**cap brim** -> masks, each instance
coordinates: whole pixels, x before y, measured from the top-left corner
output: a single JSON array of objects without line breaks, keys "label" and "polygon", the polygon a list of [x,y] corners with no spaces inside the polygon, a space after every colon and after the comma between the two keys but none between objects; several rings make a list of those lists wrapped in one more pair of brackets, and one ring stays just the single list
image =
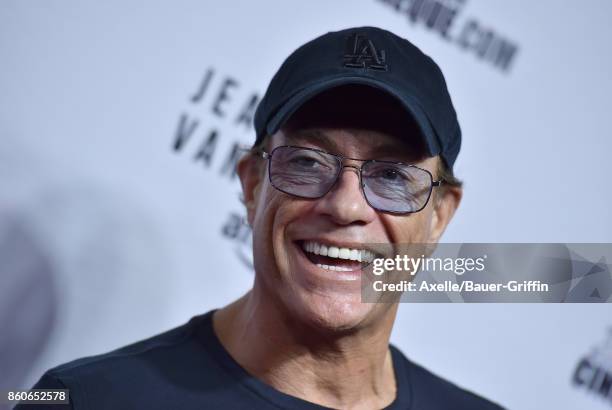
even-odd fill
[{"label": "cap brim", "polygon": [[403,95],[398,93],[386,84],[373,78],[365,77],[349,77],[343,76],[343,77],[324,80],[303,89],[298,92],[289,98],[268,122],[266,131],[269,136],[278,131],[289,118],[306,102],[317,95],[323,92],[339,86],[352,84],[369,86],[383,91],[400,101],[402,105],[406,110],[415,120],[420,130],[427,149],[430,156],[435,156],[441,154],[440,146],[435,132],[427,116],[420,105],[417,99],[409,95]]}]

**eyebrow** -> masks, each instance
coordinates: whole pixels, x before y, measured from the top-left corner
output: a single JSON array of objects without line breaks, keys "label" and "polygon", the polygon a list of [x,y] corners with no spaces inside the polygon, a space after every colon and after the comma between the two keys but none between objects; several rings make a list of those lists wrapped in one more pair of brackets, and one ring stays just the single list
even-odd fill
[{"label": "eyebrow", "polygon": [[[290,133],[286,134],[287,140],[293,143],[309,143],[317,145],[327,151],[334,153],[338,153],[340,149],[339,145],[323,131],[318,129],[305,129],[303,130],[297,130]],[[414,161],[414,158],[410,158],[405,155],[398,155],[399,151],[397,145],[385,143],[372,147],[369,151],[366,159],[381,159],[387,157],[390,159],[409,163]]]}]

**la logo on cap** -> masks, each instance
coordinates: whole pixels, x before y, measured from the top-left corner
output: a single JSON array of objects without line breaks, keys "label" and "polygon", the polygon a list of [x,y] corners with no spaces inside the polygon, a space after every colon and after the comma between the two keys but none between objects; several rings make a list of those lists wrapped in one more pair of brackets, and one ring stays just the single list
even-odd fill
[{"label": "la logo on cap", "polygon": [[344,66],[352,68],[361,68],[385,71],[387,71],[386,57],[385,50],[377,50],[372,40],[367,38],[365,35],[356,33],[349,37],[346,44],[346,53],[344,56]]}]

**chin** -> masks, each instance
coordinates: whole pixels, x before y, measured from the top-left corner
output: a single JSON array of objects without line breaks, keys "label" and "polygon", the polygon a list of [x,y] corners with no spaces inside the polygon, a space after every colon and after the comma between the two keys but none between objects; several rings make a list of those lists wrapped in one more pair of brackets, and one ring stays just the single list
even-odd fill
[{"label": "chin", "polygon": [[[279,280],[270,290],[277,294],[290,318],[294,322],[299,323],[315,332],[324,332],[330,334],[356,331],[372,322],[381,307],[374,303],[362,303],[361,281],[363,277],[363,266],[360,262],[332,260],[323,261],[314,259],[306,250],[303,241],[292,241],[288,244],[284,243],[278,248],[283,250],[283,257],[276,261],[278,268]],[[343,270],[330,270],[328,265],[335,263],[343,265]]]},{"label": "chin", "polygon": [[302,293],[307,292],[307,294],[303,294],[291,301],[294,314],[298,320],[314,330],[330,333],[343,333],[355,331],[359,329],[370,322],[375,312],[376,304],[362,303],[360,294],[340,294],[330,293],[326,294],[318,293],[314,293],[302,290]]}]

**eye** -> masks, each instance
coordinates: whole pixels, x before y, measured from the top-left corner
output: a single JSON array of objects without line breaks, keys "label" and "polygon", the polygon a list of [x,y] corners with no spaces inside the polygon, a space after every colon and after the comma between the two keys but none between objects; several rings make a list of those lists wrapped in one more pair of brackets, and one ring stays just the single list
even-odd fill
[{"label": "eye", "polygon": [[295,165],[306,168],[312,168],[317,167],[321,163],[314,158],[302,155],[301,156],[297,156],[291,159],[291,162]]},{"label": "eye", "polygon": [[387,168],[380,171],[380,177],[386,180],[393,181],[394,181],[401,178],[401,176],[397,170],[392,168]]},{"label": "eye", "polygon": [[402,171],[396,168],[392,167],[379,167],[372,172],[368,177],[373,178],[386,182],[398,182],[406,180],[406,177]]}]

